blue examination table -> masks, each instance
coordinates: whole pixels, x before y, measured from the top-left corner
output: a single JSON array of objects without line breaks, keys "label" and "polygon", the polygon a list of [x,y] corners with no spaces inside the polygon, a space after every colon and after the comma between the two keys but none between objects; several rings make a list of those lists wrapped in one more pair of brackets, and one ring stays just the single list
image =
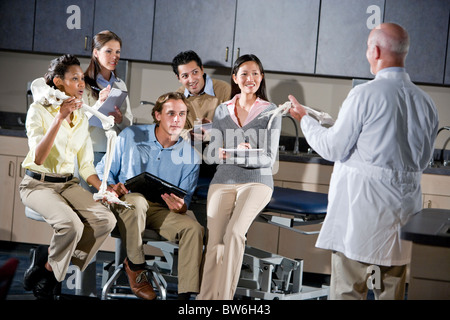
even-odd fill
[{"label": "blue examination table", "polygon": [[[236,296],[267,300],[278,299],[282,300],[291,299],[299,300],[312,299],[327,299],[329,292],[329,287],[325,286],[319,287],[310,287],[302,284],[303,270],[303,259],[291,259],[253,247],[246,246],[239,282],[236,292]],[[271,200],[254,221],[266,223],[306,235],[316,234],[320,231],[304,231],[297,227],[304,225],[319,224],[323,222],[327,211],[328,194],[279,187],[275,187]],[[200,177],[198,183],[197,190],[194,197],[195,201],[206,201],[210,179]]]}]

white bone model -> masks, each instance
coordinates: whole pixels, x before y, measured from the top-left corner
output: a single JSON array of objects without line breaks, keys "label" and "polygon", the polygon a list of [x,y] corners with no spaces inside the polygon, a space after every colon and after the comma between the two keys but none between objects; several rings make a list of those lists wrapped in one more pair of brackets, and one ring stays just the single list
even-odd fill
[{"label": "white bone model", "polygon": [[[112,157],[114,150],[117,134],[113,128],[114,124],[114,117],[105,115],[91,107],[83,103],[82,108],[83,112],[89,112],[98,118],[101,122],[107,138],[107,147],[103,179],[99,191],[93,195],[94,200],[105,200],[109,203],[114,203],[122,205],[130,209],[130,204],[129,203],[122,201],[107,190],[107,182],[111,165]],[[57,89],[55,89],[47,85],[44,78],[38,78],[32,82],[31,89],[34,101],[35,101],[43,105],[53,104],[54,105],[61,105],[63,101],[69,98],[65,93]]]},{"label": "white bone model", "polygon": [[[317,119],[321,125],[327,125],[332,126],[335,122],[333,118],[328,114],[324,112],[317,111],[309,107],[302,105],[306,110],[308,115],[309,115]],[[276,109],[267,113],[263,116],[271,116],[271,117],[268,124],[268,128],[270,128],[273,120],[275,116],[279,114],[284,115],[288,113],[290,108],[292,107],[292,103],[289,101],[281,105]]]}]

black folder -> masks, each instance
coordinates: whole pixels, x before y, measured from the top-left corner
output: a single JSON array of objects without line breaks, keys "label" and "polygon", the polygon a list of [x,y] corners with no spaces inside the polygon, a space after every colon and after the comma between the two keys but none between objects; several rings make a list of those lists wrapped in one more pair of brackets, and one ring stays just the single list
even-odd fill
[{"label": "black folder", "polygon": [[124,184],[128,191],[140,193],[149,201],[159,203],[166,205],[164,201],[160,196],[165,193],[170,194],[172,193],[182,199],[186,196],[187,192],[184,190],[162,179],[147,172],[144,172],[136,176],[127,180]]}]

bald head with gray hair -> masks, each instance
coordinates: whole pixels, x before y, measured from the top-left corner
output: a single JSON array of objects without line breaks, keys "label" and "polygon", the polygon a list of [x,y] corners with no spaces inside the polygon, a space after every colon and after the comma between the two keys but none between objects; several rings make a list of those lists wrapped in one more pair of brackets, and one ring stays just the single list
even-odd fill
[{"label": "bald head with gray hair", "polygon": [[378,26],[373,30],[369,39],[369,45],[377,45],[384,49],[389,51],[394,54],[405,55],[408,53],[409,47],[409,36],[405,29],[398,25],[393,23],[385,23]]},{"label": "bald head with gray hair", "polygon": [[404,67],[405,60],[408,52],[410,43],[407,31],[399,25],[394,23],[383,23],[372,30],[368,38],[367,45],[368,48],[367,53],[367,58],[371,66],[372,73],[376,74],[376,72],[384,68],[397,66],[398,67]]}]

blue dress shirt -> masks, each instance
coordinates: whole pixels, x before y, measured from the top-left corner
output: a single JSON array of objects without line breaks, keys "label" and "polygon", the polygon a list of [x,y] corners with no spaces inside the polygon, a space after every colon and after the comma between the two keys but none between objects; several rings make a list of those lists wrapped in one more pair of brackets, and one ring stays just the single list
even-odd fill
[{"label": "blue dress shirt", "polygon": [[111,72],[111,76],[109,81],[104,78],[100,73],[97,76],[96,81],[98,85],[102,88],[106,88],[109,85],[111,85],[111,89],[112,88],[115,82],[118,81],[116,77],[115,76],[114,72]]},{"label": "blue dress shirt", "polygon": [[[184,200],[188,208],[197,184],[199,170],[201,159],[191,145],[180,137],[176,144],[168,148],[163,148],[156,138],[155,133],[156,124],[150,125],[134,125],[126,128],[118,135],[113,153],[110,171],[108,179],[108,184],[125,183],[125,181],[143,172],[148,172],[178,187],[188,192]],[[106,154],[97,165],[96,170],[101,180],[103,180],[103,176]]]}]

